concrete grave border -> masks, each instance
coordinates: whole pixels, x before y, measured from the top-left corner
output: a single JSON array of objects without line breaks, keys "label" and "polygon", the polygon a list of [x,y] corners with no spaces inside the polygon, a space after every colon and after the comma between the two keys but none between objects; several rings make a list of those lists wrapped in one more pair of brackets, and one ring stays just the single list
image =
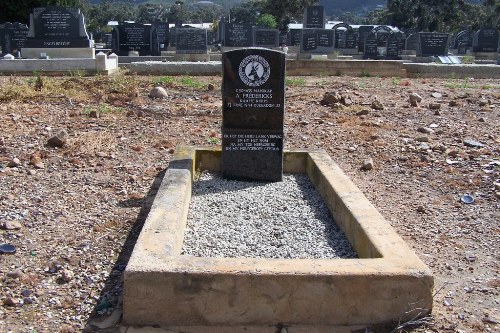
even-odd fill
[{"label": "concrete grave border", "polygon": [[220,148],[180,147],[167,170],[132,254],[124,275],[124,307],[123,324],[132,326],[181,327],[209,326],[228,327],[246,325],[267,327],[280,324],[301,327],[370,325],[425,316],[431,313],[434,281],[431,272],[347,176],[324,151],[298,150],[284,151],[284,173],[306,173],[325,200],[335,220],[343,230],[360,259],[272,259],[250,258],[203,258],[180,255],[191,195],[192,180],[198,170],[220,170]]}]

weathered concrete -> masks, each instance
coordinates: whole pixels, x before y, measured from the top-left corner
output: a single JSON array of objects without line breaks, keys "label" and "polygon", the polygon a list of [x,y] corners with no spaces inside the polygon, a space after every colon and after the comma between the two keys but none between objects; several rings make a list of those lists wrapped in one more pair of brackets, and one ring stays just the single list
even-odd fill
[{"label": "weathered concrete", "polygon": [[59,75],[70,74],[78,72],[85,74],[110,74],[118,71],[118,62],[116,56],[107,57],[105,54],[101,53],[92,58],[58,59],[26,59],[0,60],[0,73],[5,74],[31,75],[35,72],[41,73],[45,75]]},{"label": "weathered concrete", "polygon": [[135,62],[131,63],[127,66],[130,72],[142,75],[222,75],[222,66],[221,62],[161,62],[147,61],[145,62]]},{"label": "weathered concrete", "polygon": [[124,324],[135,326],[157,326],[167,328],[182,326],[235,327],[245,325],[266,327],[283,323],[289,326],[306,327],[367,325],[426,315],[431,311],[432,303],[433,278],[430,271],[396,233],[375,208],[324,151],[286,151],[284,161],[284,172],[305,172],[328,204],[334,219],[344,231],[351,244],[359,254],[359,259],[319,259],[203,258],[180,255],[190,198],[192,180],[197,170],[216,170],[220,168],[220,149],[179,148],[167,171],[125,271],[124,282]]},{"label": "weathered concrete", "polygon": [[402,66],[402,61],[359,60],[331,60],[325,61],[303,60],[287,60],[286,65],[286,69],[287,75],[302,75],[306,76],[311,75],[341,75],[358,76],[363,75],[397,77],[405,77],[406,75],[405,71]]},{"label": "weathered concrete", "polygon": [[440,64],[432,63],[426,64],[406,63],[402,66],[405,68],[407,77],[414,78],[425,78],[429,77],[436,78],[465,78],[469,77],[478,78],[500,78],[500,66],[496,65],[480,64]]},{"label": "weathered concrete", "polygon": [[40,53],[44,53],[51,58],[68,58],[72,59],[79,58],[95,58],[95,50],[92,46],[87,48],[22,48],[21,53],[24,58],[33,59],[37,59],[40,57]]}]

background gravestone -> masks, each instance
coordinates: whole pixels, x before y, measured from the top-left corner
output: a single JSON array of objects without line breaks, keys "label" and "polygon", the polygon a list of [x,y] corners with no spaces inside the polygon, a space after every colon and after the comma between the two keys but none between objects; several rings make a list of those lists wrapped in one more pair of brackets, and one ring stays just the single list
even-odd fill
[{"label": "background gravestone", "polygon": [[324,7],[322,6],[307,6],[305,11],[303,20],[304,24],[304,28],[320,29],[324,29],[325,27],[325,14]]},{"label": "background gravestone", "polygon": [[224,33],[223,46],[234,47],[248,47],[254,45],[253,36],[253,27],[249,24],[224,23]]},{"label": "background gravestone", "polygon": [[184,28],[180,29],[177,29],[176,38],[176,54],[203,54],[208,52],[207,45],[207,30],[203,29],[193,28]]},{"label": "background gravestone", "polygon": [[473,52],[497,52],[499,45],[499,31],[495,28],[484,28],[479,30],[474,34],[473,41]]},{"label": "background gravestone", "polygon": [[222,130],[222,174],[224,178],[240,180],[271,181],[281,181],[283,172],[284,103],[285,53],[261,48],[248,48],[225,52],[222,56],[223,77],[222,88],[223,115]]},{"label": "background gravestone", "polygon": [[279,30],[275,29],[269,29],[255,28],[254,33],[254,46],[259,47],[278,47],[279,45]]},{"label": "background gravestone", "polygon": [[419,32],[418,35],[417,56],[421,57],[440,56],[445,56],[448,54],[449,42],[449,34],[445,33],[423,32]]},{"label": "background gravestone", "polygon": [[302,43],[301,42],[302,29],[290,29],[290,36],[291,46],[298,46]]},{"label": "background gravestone", "polygon": [[334,30],[330,29],[302,29],[302,38],[300,48],[301,53],[324,54],[328,54],[333,53],[334,49],[335,40],[334,39]]},{"label": "background gravestone", "polygon": [[387,41],[386,52],[385,59],[390,60],[397,60],[401,59],[400,54],[399,56],[400,46],[400,40],[397,34],[393,33],[394,34],[389,34]]},{"label": "background gravestone", "polygon": [[405,50],[411,50],[416,51],[418,47],[418,34],[416,33],[412,33],[406,38],[405,45]]},{"label": "background gravestone", "polygon": [[11,54],[15,56],[18,56],[21,49],[24,47],[28,32],[28,28],[25,24],[17,23],[6,23],[0,26],[0,45],[2,49],[1,57],[2,56],[7,54]]},{"label": "background gravestone", "polygon": [[29,30],[25,44],[25,48],[87,48],[91,47],[91,43],[87,33],[83,15],[78,8],[70,8],[54,6],[34,8],[32,14],[30,14],[30,23]]},{"label": "background gravestone", "polygon": [[158,46],[158,47],[159,52],[167,50],[169,43],[169,24],[166,22],[162,22],[158,21],[154,23],[154,27],[155,27]]},{"label": "background gravestone", "polygon": [[130,51],[137,51],[140,56],[159,55],[156,31],[152,25],[147,25],[135,23],[124,23],[115,27],[113,31],[113,52],[119,56],[128,56]]},{"label": "background gravestone", "polygon": [[366,38],[367,35],[373,30],[374,26],[360,26],[358,29],[358,52],[364,52],[364,42]]}]

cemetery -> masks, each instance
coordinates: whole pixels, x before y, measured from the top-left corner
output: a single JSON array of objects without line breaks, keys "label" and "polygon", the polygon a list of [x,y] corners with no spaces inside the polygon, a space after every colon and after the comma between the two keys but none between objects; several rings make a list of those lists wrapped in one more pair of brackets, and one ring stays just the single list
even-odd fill
[{"label": "cemetery", "polygon": [[497,28],[463,29],[456,33],[404,30],[385,24],[353,24],[328,20],[323,5],[305,6],[300,23],[289,23],[286,29],[223,20],[207,24],[155,19],[149,23],[116,20],[106,31],[88,32],[86,19],[79,8],[52,6],[33,8],[26,23],[0,21],[0,285],[0,330],[8,332],[97,332],[150,333],[183,332],[282,332],[492,332],[498,329],[498,210],[500,206],[500,36]]}]

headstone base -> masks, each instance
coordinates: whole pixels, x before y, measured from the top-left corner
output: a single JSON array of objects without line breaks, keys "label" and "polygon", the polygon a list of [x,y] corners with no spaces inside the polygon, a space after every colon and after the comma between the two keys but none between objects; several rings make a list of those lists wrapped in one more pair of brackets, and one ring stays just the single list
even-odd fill
[{"label": "headstone base", "polygon": [[52,59],[63,58],[90,58],[95,59],[95,49],[91,47],[87,48],[22,48],[21,53],[23,58],[34,59],[40,58],[40,53],[45,53],[48,57]]},{"label": "headstone base", "polygon": [[472,52],[472,54],[470,54],[476,58],[474,59],[481,60],[496,60],[498,57],[500,53],[496,52]]},{"label": "headstone base", "polygon": [[174,61],[180,61],[199,62],[209,62],[210,60],[210,56],[208,53],[204,54],[175,54],[174,59]]}]

